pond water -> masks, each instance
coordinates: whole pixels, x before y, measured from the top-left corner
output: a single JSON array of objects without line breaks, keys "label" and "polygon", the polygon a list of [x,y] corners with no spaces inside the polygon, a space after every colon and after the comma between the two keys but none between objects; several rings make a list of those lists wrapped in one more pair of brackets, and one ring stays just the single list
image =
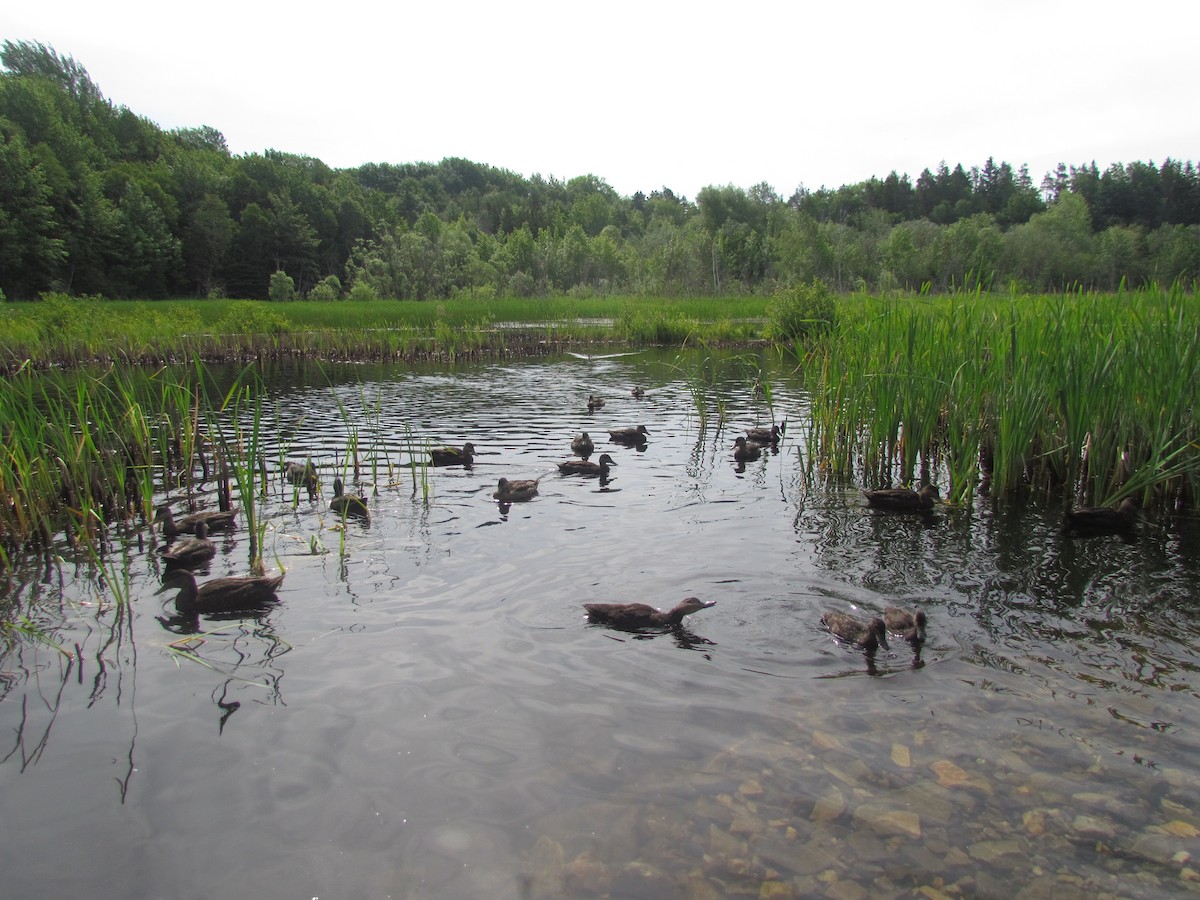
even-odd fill
[{"label": "pond water", "polygon": [[[179,626],[150,534],[110,559],[130,594],[124,606],[63,548],[63,565],[14,575],[6,589],[73,659],[45,645],[19,640],[0,659],[0,853],[5,897],[728,897],[1156,896],[1200,890],[1196,674],[1198,539],[1195,521],[1151,514],[1136,543],[1061,536],[1061,510],[1036,503],[939,509],[927,516],[872,512],[855,486],[806,485],[797,448],[804,425],[803,386],[774,360],[649,352],[434,368],[301,366],[268,375],[266,458],[315,459],[323,496],[298,499],[275,477],[264,507],[268,569],[287,568],[278,606],[261,615]],[[872,658],[836,642],[819,624],[826,609],[869,615],[895,604],[926,610],[929,636],[919,656],[898,637]],[[623,632],[585,622],[583,602],[642,601],[665,608],[690,595],[717,602],[674,631]],[[773,415],[750,386],[760,363],[767,372],[775,418],[790,422],[778,451],[736,468],[732,438]],[[352,432],[371,521],[342,523],[327,507]],[[428,501],[405,464],[414,441],[477,446],[474,468],[428,469]],[[557,473],[571,437],[585,429],[617,462],[608,482]],[[249,560],[246,527],[217,537],[209,575],[245,574]],[[542,478],[536,499],[502,508],[491,498],[498,478]],[[609,444],[606,429],[643,423],[651,433],[643,449]],[[711,413],[702,423],[692,391],[702,375]],[[200,507],[217,506],[212,484],[197,488]],[[608,402],[589,414],[590,393]],[[162,498],[184,513],[183,495]]]}]

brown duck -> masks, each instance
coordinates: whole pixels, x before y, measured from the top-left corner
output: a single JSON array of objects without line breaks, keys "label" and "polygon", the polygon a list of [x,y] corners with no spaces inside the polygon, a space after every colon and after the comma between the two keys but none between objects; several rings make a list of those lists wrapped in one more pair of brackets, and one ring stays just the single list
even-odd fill
[{"label": "brown duck", "polygon": [[429,452],[433,466],[448,466],[461,465],[465,467],[472,467],[475,448],[472,442],[466,442],[462,448],[449,447],[431,448]]},{"label": "brown duck", "polygon": [[198,522],[195,528],[195,537],[176,541],[167,549],[163,551],[162,555],[167,568],[189,568],[200,565],[212,559],[216,553],[215,544],[207,538],[208,528],[205,522]]},{"label": "brown duck", "polygon": [[334,479],[334,497],[329,501],[329,506],[332,511],[342,517],[353,517],[369,519],[369,511],[365,499],[355,494],[344,494],[344,483],[340,477]]},{"label": "brown duck", "polygon": [[924,643],[926,636],[926,614],[921,610],[910,610],[890,606],[885,608],[883,618],[887,631],[900,636],[914,645]]},{"label": "brown duck", "polygon": [[886,639],[886,628],[883,618],[876,617],[867,622],[847,614],[830,611],[824,613],[821,618],[822,623],[841,641],[861,648],[872,654],[879,646],[886,650],[890,647]]},{"label": "brown duck", "polygon": [[747,439],[752,442],[762,445],[773,444],[777,443],[784,434],[786,430],[786,420],[781,424],[774,424],[770,427],[762,426],[756,426],[746,430]]},{"label": "brown duck", "polygon": [[1075,534],[1079,536],[1091,536],[1103,534],[1128,534],[1132,533],[1140,511],[1138,505],[1132,498],[1125,497],[1117,508],[1105,507],[1083,507],[1067,512],[1062,530],[1063,534]]},{"label": "brown duck", "polygon": [[634,630],[644,628],[674,628],[680,626],[685,617],[700,610],[714,606],[716,601],[703,601],[695,597],[687,597],[669,611],[661,611],[644,603],[594,603],[584,604],[589,621],[627,630]]},{"label": "brown duck", "polygon": [[761,455],[761,449],[759,445],[748,441],[746,437],[740,436],[735,439],[733,454],[734,460],[740,462],[753,461],[759,459]]},{"label": "brown duck", "polygon": [[173,589],[178,591],[175,602],[178,612],[183,615],[225,613],[254,610],[277,600],[276,594],[284,579],[284,573],[274,576],[232,576],[215,578],[198,585],[194,575],[186,569],[176,569],[164,574],[162,586],[156,593],[161,593]]},{"label": "brown duck", "polygon": [[286,481],[291,484],[307,488],[310,492],[315,490],[317,486],[317,476],[314,463],[310,459],[303,463],[292,461],[287,462],[284,467],[284,476]]},{"label": "brown duck", "polygon": [[237,510],[204,510],[176,519],[169,506],[161,506],[156,509],[155,522],[162,522],[162,533],[169,538],[184,533],[195,534],[197,524],[204,523],[209,531],[232,528],[235,523]]},{"label": "brown duck", "polygon": [[609,430],[610,440],[616,443],[631,445],[636,445],[644,443],[649,432],[643,424],[638,426]]},{"label": "brown duck", "polygon": [[900,511],[919,511],[932,509],[936,500],[940,499],[937,488],[931,484],[925,484],[919,490],[903,487],[886,488],[862,492],[869,506],[881,509]]},{"label": "brown duck", "polygon": [[587,459],[594,451],[594,443],[586,431],[573,438],[570,444],[571,450],[583,459]]},{"label": "brown duck", "polygon": [[557,464],[561,474],[575,474],[604,477],[608,475],[610,466],[617,465],[610,455],[606,453],[601,455],[596,463],[581,459],[570,460]]},{"label": "brown duck", "polygon": [[538,494],[539,479],[519,480],[510,480],[502,476],[498,481],[498,486],[492,497],[502,503],[507,503],[528,501]]}]

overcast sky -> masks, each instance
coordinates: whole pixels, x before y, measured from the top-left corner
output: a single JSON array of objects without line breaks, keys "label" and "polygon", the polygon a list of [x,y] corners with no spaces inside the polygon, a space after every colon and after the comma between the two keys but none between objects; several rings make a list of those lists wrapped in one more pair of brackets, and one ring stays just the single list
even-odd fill
[{"label": "overcast sky", "polygon": [[943,160],[969,168],[989,158],[1029,167],[1035,183],[1058,163],[1200,160],[1199,1],[1169,0],[1146,4],[1049,0],[812,2],[793,0],[722,3],[604,2],[377,2],[209,2],[12,0],[0,12],[0,39],[40,41],[83,64],[107,98],[167,128],[210,125],[220,130],[236,155],[272,149],[315,157],[334,167],[464,158],[520,173],[565,179],[593,173],[625,196],[666,186],[692,199],[706,185],[769,183],[786,198],[798,187],[835,187],[898,171],[915,177]]}]

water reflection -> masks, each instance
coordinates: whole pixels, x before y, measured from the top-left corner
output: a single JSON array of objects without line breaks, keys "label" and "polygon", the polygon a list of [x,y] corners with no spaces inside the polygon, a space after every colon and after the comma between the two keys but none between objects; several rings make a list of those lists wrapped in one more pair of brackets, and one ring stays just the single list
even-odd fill
[{"label": "water reflection", "polygon": [[[306,361],[271,374],[264,454],[271,475],[253,501],[264,525],[264,559],[288,571],[285,601],[224,613],[161,610],[162,560],[133,540],[106,563],[16,571],[6,592],[47,640],[8,634],[0,663],[0,726],[13,742],[0,765],[10,815],[0,826],[7,885],[14,895],[179,893],[180,884],[201,883],[233,893],[316,895],[343,887],[364,896],[494,896],[497,883],[538,896],[1006,895],[1018,892],[1160,896],[1190,887],[1188,860],[1200,851],[1196,686],[1200,531],[1186,519],[1145,524],[1139,545],[1061,535],[1061,512],[1036,502],[939,507],[932,516],[871,512],[853,481],[805,469],[802,385],[768,357],[753,364],[770,374],[772,409],[755,394],[743,362],[685,361],[710,379],[704,417],[674,355],[643,355],[430,367],[320,367]],[[694,593],[720,602],[679,627],[628,632],[579,625],[587,597],[678,598]],[[826,608],[882,616],[890,605],[928,612],[926,642],[893,640],[872,654],[836,644],[819,622]],[[730,465],[736,425],[779,420],[786,410],[793,425],[749,467]],[[587,429],[620,479],[556,475],[570,438]],[[245,573],[250,539],[244,528],[219,538],[204,581]],[[368,499],[371,524],[338,517],[327,503],[335,476]],[[182,480],[169,499],[198,509],[220,506],[213,480]],[[540,496],[529,504],[496,503],[497,479],[538,479]],[[647,421],[654,441],[632,448],[609,441],[607,426]],[[430,466],[429,447],[474,445],[472,466]],[[288,459],[313,460],[315,494],[281,476]],[[60,865],[66,842],[88,882]],[[589,415],[588,394],[607,402]]]}]

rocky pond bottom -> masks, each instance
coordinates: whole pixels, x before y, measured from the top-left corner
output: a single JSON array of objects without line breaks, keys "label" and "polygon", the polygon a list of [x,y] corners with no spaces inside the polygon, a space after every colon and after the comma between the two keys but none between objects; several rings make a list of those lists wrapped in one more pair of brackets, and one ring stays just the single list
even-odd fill
[{"label": "rocky pond bottom", "polygon": [[[802,465],[805,399],[801,383],[773,359],[644,353],[438,368],[281,368],[268,380],[270,486],[261,503],[268,570],[287,570],[278,602],[256,615],[182,621],[163,586],[162,537],[144,529],[106,559],[103,574],[64,544],[55,565],[14,572],[5,596],[52,644],[17,634],[0,650],[0,855],[6,896],[375,897],[1159,897],[1200,891],[1200,774],[1197,763],[1200,530],[1190,516],[1152,511],[1132,542],[1061,534],[1062,508],[1040,500],[896,514],[867,508],[857,483],[812,483]],[[820,625],[823,611],[875,616],[890,604],[925,610],[929,635],[919,653],[898,637],[872,656],[840,644]],[[583,603],[641,601],[666,609],[689,595],[715,602],[672,628],[632,633],[587,622]],[[586,430],[615,463],[606,479],[558,473],[572,437]],[[215,538],[217,553],[198,580],[248,571],[245,522]],[[788,419],[780,445],[741,465],[732,458],[733,439],[748,427]],[[476,446],[474,465],[412,470],[410,456],[426,442]],[[313,501],[276,478],[277,460],[313,458],[322,487]],[[329,507],[335,474],[367,499],[370,521],[342,521]],[[532,501],[497,505],[498,478],[541,480]],[[645,424],[644,446],[610,444],[608,430]],[[157,498],[182,515],[189,503],[175,488]],[[194,505],[215,507],[214,485],[200,484]],[[772,406],[753,390],[760,366],[771,387]],[[347,458],[352,442],[361,449],[357,478]]]}]

